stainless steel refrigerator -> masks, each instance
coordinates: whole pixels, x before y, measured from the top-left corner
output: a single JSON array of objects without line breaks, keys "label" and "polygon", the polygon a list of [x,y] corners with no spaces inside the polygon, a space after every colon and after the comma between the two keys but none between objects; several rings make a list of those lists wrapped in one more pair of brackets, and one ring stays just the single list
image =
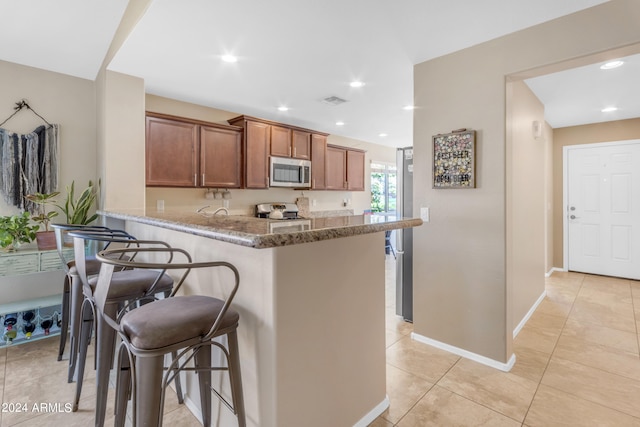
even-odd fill
[{"label": "stainless steel refrigerator", "polygon": [[[412,228],[396,229],[396,314],[403,317],[404,321],[413,322],[413,317],[413,247]],[[413,216],[413,147],[397,149],[397,188],[396,211],[399,218]]]}]

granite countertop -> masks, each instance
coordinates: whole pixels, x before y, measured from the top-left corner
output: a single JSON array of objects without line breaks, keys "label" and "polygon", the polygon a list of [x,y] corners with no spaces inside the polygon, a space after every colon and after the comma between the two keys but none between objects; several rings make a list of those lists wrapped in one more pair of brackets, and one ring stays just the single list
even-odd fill
[{"label": "granite countertop", "polygon": [[415,227],[422,224],[422,220],[417,218],[400,218],[371,215],[357,215],[288,220],[274,220],[238,215],[215,215],[184,211],[128,211],[124,210],[112,211],[101,210],[98,214],[111,218],[136,222],[188,233],[240,245],[261,249],[340,238],[395,229]]}]

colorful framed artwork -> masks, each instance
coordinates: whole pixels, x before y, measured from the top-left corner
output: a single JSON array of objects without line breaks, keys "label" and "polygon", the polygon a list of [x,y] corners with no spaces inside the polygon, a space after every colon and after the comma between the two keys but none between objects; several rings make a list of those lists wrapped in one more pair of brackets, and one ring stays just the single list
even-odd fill
[{"label": "colorful framed artwork", "polygon": [[447,134],[441,134],[433,136],[433,188],[437,189],[452,188],[475,188],[475,131],[465,129],[461,129]]}]

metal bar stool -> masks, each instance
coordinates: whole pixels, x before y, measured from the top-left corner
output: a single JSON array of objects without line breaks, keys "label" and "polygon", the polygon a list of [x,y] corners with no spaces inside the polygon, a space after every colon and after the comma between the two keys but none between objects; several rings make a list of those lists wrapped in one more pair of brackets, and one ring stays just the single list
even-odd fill
[{"label": "metal bar stool", "polygon": [[[98,253],[97,257],[102,263],[95,294],[96,305],[105,322],[118,333],[122,340],[119,353],[116,398],[117,413],[125,414],[126,400],[130,390],[133,400],[134,426],[161,426],[165,391],[170,382],[178,378],[180,371],[194,371],[198,373],[203,424],[208,427],[211,423],[211,391],[237,416],[239,426],[246,426],[239,359],[237,333],[239,313],[229,307],[239,287],[239,273],[233,265],[227,262],[193,262],[186,251],[176,248],[126,248],[122,249],[109,249]],[[182,269],[183,273],[175,285],[170,298],[158,300],[129,311],[125,309],[115,316],[106,309],[115,268],[150,269],[164,271],[171,270],[175,276]],[[216,274],[221,285],[229,279],[233,284],[225,299],[199,295],[176,296],[186,277],[193,270],[221,268],[229,269],[233,276],[222,271]],[[211,371],[227,371],[230,380],[232,404],[228,402],[211,384]],[[211,366],[211,346],[219,347],[226,360],[226,366]],[[178,355],[163,373],[165,355],[179,350]],[[227,336],[227,346],[213,338]],[[116,420],[116,425],[124,425],[124,414]]]},{"label": "metal bar stool", "polygon": [[[110,229],[102,226],[93,226],[74,224],[51,224],[56,236],[56,243],[57,251],[62,263],[65,273],[63,288],[61,329],[59,351],[57,360],[61,361],[66,346],[67,332],[69,330],[70,349],[69,356],[68,382],[72,382],[75,371],[77,356],[78,340],[80,328],[80,315],[82,300],[82,288],[73,259],[67,259],[63,250],[64,246],[64,238],[65,232],[72,230],[81,230],[104,231]],[[100,267],[100,263],[94,258],[86,258],[87,274],[92,276],[98,274]]]},{"label": "metal bar stool", "polygon": [[[109,245],[113,244],[138,247],[145,246],[159,246],[165,248],[170,247],[164,242],[145,240],[138,240],[126,233],[109,231],[94,231],[76,230],[69,233],[73,238],[76,266],[81,281],[84,298],[81,315],[82,321],[78,353],[76,394],[72,410],[77,411],[82,388],[87,352],[95,320],[96,332],[96,410],[95,426],[103,426],[106,413],[107,396],[109,380],[109,372],[113,365],[116,337],[115,331],[105,325],[101,316],[96,316],[94,302],[94,292],[98,279],[97,277],[88,277],[86,267],[87,266],[84,249],[88,241]],[[130,301],[160,293],[170,295],[174,283],[173,279],[162,271],[140,270],[124,268],[114,272],[112,286],[107,296],[105,310],[110,314],[116,313],[120,307],[125,305]],[[179,402],[183,403],[181,386],[178,380],[176,387]]]}]

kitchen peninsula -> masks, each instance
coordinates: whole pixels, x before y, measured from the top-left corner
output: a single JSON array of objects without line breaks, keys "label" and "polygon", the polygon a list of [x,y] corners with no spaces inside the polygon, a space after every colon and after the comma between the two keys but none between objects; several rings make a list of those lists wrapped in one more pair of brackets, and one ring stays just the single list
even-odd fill
[{"label": "kitchen peninsula", "polygon": [[[239,339],[243,386],[248,425],[266,427],[329,426],[366,426],[387,408],[385,369],[385,310],[384,231],[422,225],[421,219],[401,219],[364,215],[280,221],[246,216],[203,215],[193,212],[136,212],[124,211],[99,211],[107,226],[124,228],[138,238],[161,240],[190,252],[196,261],[221,260],[233,263],[239,270],[241,279],[240,288],[234,300],[234,306],[240,313]],[[186,285],[185,293],[215,295],[221,288],[216,282],[218,277],[192,276]],[[190,375],[186,375],[186,403],[197,417],[200,413],[197,381]],[[214,398],[214,414],[218,413],[219,425],[236,425],[235,417]],[[228,382],[217,379],[214,373],[214,384],[223,384],[223,394],[228,393]]]}]

